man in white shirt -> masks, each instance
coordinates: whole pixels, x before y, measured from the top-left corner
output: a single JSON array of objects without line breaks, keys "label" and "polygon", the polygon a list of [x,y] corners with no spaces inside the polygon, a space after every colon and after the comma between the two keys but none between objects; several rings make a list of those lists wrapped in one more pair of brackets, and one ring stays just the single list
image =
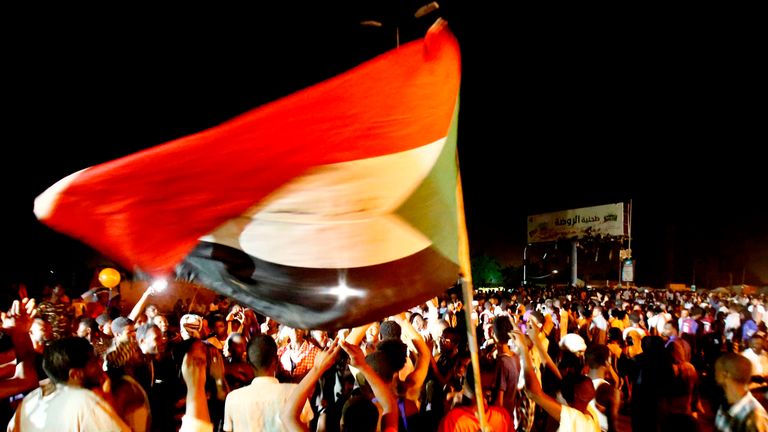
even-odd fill
[{"label": "man in white shirt", "polygon": [[130,432],[130,428],[120,419],[110,405],[90,389],[99,388],[103,374],[100,362],[89,342],[82,338],[69,337],[53,341],[45,350],[43,368],[54,384],[36,389],[24,398],[6,429],[13,432],[58,431]]},{"label": "man in white shirt", "polygon": [[[256,376],[250,385],[233,391],[227,395],[224,412],[224,430],[229,432],[258,431],[284,431],[285,427],[281,421],[279,415],[296,384],[280,383],[275,377],[278,366],[277,345],[271,336],[260,335],[251,340],[247,350],[248,360],[254,369]],[[309,403],[305,402],[300,418],[304,424],[308,424],[313,416]]]},{"label": "man in white shirt", "polygon": [[745,357],[752,363],[752,376],[758,376],[764,378],[768,375],[768,356],[763,348],[765,342],[764,337],[761,333],[758,332],[750,338],[749,343],[750,348],[747,349],[741,353]]}]

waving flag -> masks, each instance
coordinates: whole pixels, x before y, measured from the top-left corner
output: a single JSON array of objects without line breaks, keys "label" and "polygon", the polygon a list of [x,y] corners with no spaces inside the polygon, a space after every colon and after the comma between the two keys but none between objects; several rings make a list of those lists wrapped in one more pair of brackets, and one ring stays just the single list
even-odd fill
[{"label": "waving flag", "polygon": [[458,273],[456,124],[460,73],[458,44],[444,22],[438,22],[422,40],[411,42],[333,78],[253,110],[216,127],[123,158],[77,172],[59,181],[36,199],[35,212],[39,219],[53,228],[81,240],[126,266],[156,275],[175,273],[233,298],[281,322],[299,327],[326,328],[350,326],[394,313],[437,294],[453,284]]}]

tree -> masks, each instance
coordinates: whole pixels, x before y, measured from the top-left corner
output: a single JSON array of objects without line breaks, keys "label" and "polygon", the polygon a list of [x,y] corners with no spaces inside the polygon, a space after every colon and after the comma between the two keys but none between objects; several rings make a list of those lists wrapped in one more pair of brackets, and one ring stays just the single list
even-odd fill
[{"label": "tree", "polygon": [[473,258],[471,263],[472,267],[472,272],[473,282],[475,286],[500,286],[504,280],[502,272],[502,267],[496,259],[487,255],[483,255]]}]

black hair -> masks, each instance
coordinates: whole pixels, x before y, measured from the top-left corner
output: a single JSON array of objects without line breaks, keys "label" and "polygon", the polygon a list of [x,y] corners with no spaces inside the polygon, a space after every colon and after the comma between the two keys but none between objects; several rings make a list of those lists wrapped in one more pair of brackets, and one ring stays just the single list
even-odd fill
[{"label": "black hair", "polygon": [[610,357],[610,351],[608,347],[604,345],[593,345],[588,347],[585,353],[585,360],[587,364],[591,369],[595,369],[601,366],[605,365]]},{"label": "black hair", "polygon": [[277,360],[277,346],[275,341],[271,336],[263,335],[257,335],[249,343],[247,349],[247,355],[249,363],[258,370],[264,370],[270,368]]},{"label": "black hair", "polygon": [[375,404],[371,401],[361,396],[353,396],[345,403],[342,412],[343,426],[342,431],[369,432],[375,432],[377,427],[379,418],[379,413]]},{"label": "black hair", "polygon": [[376,351],[370,354],[366,357],[366,361],[382,379],[388,382],[393,378],[394,374],[403,368],[406,362],[407,346],[399,340],[390,339],[379,342],[376,346]]},{"label": "black hair", "polygon": [[574,374],[569,374],[564,377],[562,382],[561,393],[563,397],[569,405],[573,404],[576,398],[576,391],[582,383],[589,381],[589,384],[592,385],[591,379],[587,376],[576,373],[572,373]]},{"label": "black hair", "polygon": [[505,344],[510,340],[510,332],[514,331],[514,326],[509,316],[505,315],[500,315],[494,320],[493,325],[494,336],[500,343]]},{"label": "black hair", "polygon": [[225,317],[222,314],[218,313],[213,313],[209,315],[207,319],[208,319],[209,326],[212,330],[213,329],[216,323],[221,321],[226,323]]},{"label": "black hair", "polygon": [[98,332],[98,325],[94,319],[88,317],[84,317],[79,320],[79,325],[85,325],[87,329],[88,327],[93,332]]},{"label": "black hair", "polygon": [[608,340],[611,341],[615,341],[619,342],[623,341],[623,334],[622,330],[616,327],[612,327],[608,329]]},{"label": "black hair", "polygon": [[402,328],[398,323],[394,321],[388,320],[381,323],[379,330],[379,334],[382,341],[390,339],[400,340],[402,332]]},{"label": "black hair", "polygon": [[43,362],[43,369],[50,379],[55,383],[66,383],[69,379],[69,370],[75,368],[85,368],[94,355],[93,347],[86,339],[77,337],[68,337],[53,341],[45,348]]}]

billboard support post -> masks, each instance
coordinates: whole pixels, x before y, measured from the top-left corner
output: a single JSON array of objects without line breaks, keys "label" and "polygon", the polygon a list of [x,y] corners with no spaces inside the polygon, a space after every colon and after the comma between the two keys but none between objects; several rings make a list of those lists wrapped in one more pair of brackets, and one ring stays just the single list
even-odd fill
[{"label": "billboard support post", "polygon": [[527,254],[527,250],[530,245],[531,244],[526,244],[523,251],[522,272],[522,285],[524,288],[527,284],[527,265],[528,261]]},{"label": "billboard support post", "polygon": [[571,264],[571,283],[572,287],[576,287],[578,279],[577,274],[577,268],[578,244],[578,240],[572,240]]}]

